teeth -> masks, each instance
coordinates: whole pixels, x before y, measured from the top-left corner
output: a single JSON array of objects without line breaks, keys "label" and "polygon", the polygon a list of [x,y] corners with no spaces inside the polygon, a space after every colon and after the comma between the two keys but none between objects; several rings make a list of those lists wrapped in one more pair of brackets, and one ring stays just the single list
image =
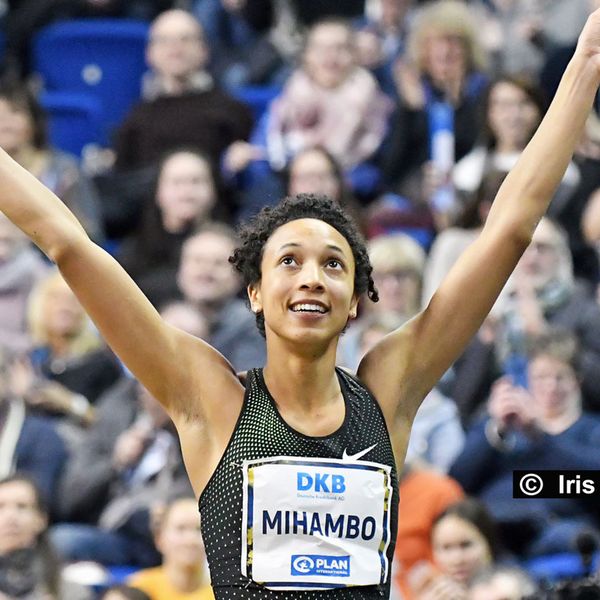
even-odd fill
[{"label": "teeth", "polygon": [[327,311],[323,307],[313,304],[308,304],[302,303],[304,304],[298,304],[292,307],[293,312],[299,312],[303,311],[310,312],[315,312],[324,313]]}]

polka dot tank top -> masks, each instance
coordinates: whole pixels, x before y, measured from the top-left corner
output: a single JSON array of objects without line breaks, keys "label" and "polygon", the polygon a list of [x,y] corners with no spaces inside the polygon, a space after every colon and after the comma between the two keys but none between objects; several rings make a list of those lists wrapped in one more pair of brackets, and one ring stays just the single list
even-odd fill
[{"label": "polka dot tank top", "polygon": [[363,385],[343,370],[336,369],[345,403],[346,413],[343,425],[335,432],[325,437],[310,437],[297,432],[285,422],[277,410],[275,402],[266,387],[261,368],[248,371],[247,385],[243,406],[236,427],[222,458],[200,498],[199,504],[204,538],[214,593],[217,600],[264,600],[320,600],[360,600],[389,598],[390,590],[389,568],[386,583],[378,585],[345,587],[326,590],[272,591],[243,575],[241,569],[243,497],[243,476],[242,461],[277,456],[333,458],[341,459],[345,450],[349,455],[375,445],[364,459],[391,467],[392,499],[390,509],[390,541],[386,553],[391,567],[397,529],[398,495],[398,483],[393,451],[382,412],[376,401]]}]

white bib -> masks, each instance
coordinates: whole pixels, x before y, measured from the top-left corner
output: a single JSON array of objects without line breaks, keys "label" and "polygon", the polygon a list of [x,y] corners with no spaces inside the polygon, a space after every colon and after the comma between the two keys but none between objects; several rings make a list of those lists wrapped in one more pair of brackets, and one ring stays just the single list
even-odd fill
[{"label": "white bib", "polygon": [[386,552],[390,541],[390,524],[392,496],[391,467],[377,463],[357,460],[344,454],[344,459],[318,458],[274,457],[243,462],[243,509],[241,570],[244,575],[270,589],[299,590],[329,589],[339,587],[382,584],[387,580],[389,568]]}]

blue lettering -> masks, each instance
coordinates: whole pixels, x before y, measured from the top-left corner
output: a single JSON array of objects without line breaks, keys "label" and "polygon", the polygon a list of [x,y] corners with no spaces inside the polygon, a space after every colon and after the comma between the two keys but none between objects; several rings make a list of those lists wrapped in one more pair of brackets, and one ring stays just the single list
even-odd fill
[{"label": "blue lettering", "polygon": [[321,474],[317,473],[315,476],[315,491],[318,492],[322,491],[326,493],[331,492],[326,482],[330,474]]},{"label": "blue lettering", "polygon": [[265,509],[263,512],[263,535],[267,534],[268,529],[273,529],[277,528],[277,535],[281,535],[281,511],[277,511],[272,519],[267,511]]},{"label": "blue lettering", "polygon": [[307,473],[301,472],[297,472],[297,489],[303,491],[308,490],[312,487],[313,483],[313,478]]},{"label": "blue lettering", "polygon": [[343,493],[346,489],[344,476],[340,475],[332,475],[332,491],[335,493]]}]

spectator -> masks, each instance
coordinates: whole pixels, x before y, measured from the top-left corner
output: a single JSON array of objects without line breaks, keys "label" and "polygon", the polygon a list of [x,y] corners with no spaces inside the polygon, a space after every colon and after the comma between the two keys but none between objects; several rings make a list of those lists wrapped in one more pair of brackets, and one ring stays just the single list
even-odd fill
[{"label": "spectator", "polygon": [[491,170],[482,175],[482,180],[475,193],[471,195],[465,203],[462,213],[457,220],[456,226],[449,227],[438,234],[433,243],[424,269],[422,300],[424,304],[428,303],[444,277],[450,270],[460,255],[476,238],[482,229],[494,199],[507,173],[502,171]]},{"label": "spectator", "polygon": [[94,327],[78,301],[58,271],[53,271],[34,289],[30,298],[28,319],[29,329],[34,348],[31,353],[31,362],[37,373],[73,392],[81,395],[87,402],[94,404],[99,395],[117,380],[122,371],[120,365],[112,353],[103,343]]},{"label": "spectator", "polygon": [[410,24],[414,15],[413,6],[416,3],[412,0],[368,0],[365,4],[365,13],[363,17],[355,21],[357,58],[359,65],[369,69],[374,74],[385,92],[393,96],[396,92],[393,75],[393,64],[404,52]]},{"label": "spectator", "polygon": [[36,484],[46,503],[54,502],[59,477],[67,459],[65,444],[48,419],[29,414],[20,388],[19,375],[20,366],[19,361],[12,357],[4,347],[0,346],[0,445],[2,452],[0,459],[0,479],[12,475],[17,471],[31,478]]},{"label": "spectator", "polygon": [[[542,92],[532,81],[522,77],[501,76],[490,85],[484,104],[485,119],[483,131],[483,143],[478,145],[455,165],[453,172],[454,187],[463,195],[467,197],[476,191],[488,170],[508,173],[513,167],[538,126],[545,111],[546,104]],[[569,201],[580,180],[580,174],[575,164],[571,162],[553,199],[549,212],[551,216],[559,212]]]},{"label": "spectator", "polygon": [[61,575],[61,566],[46,536],[48,517],[41,495],[35,483],[26,476],[16,474],[12,476],[0,479],[0,596],[4,598],[34,600],[67,598],[71,600],[91,600],[92,592],[83,587],[66,581]]},{"label": "spectator", "polygon": [[167,154],[159,166],[153,201],[144,207],[139,227],[129,238],[125,239],[118,251],[118,259],[130,275],[154,304],[159,306],[163,301],[177,296],[176,273],[183,242],[194,230],[207,223],[217,214],[227,212],[218,197],[217,187],[210,163],[206,157],[194,150],[176,150]]},{"label": "spectator", "polygon": [[415,315],[420,309],[421,281],[425,260],[425,253],[415,241],[403,234],[375,237],[369,244],[369,256],[373,270],[373,278],[379,293],[379,302],[365,307],[376,317],[370,322],[363,317],[354,322],[345,336],[341,339],[339,352],[343,364],[352,370],[356,369],[367,348],[366,337],[374,344],[376,338],[368,332],[382,332],[378,339]]},{"label": "spectator", "polygon": [[349,188],[341,166],[331,154],[323,146],[306,147],[296,154],[290,161],[282,180],[276,179],[269,183],[273,187],[266,192],[262,188],[249,190],[244,196],[238,218],[243,221],[256,214],[263,206],[272,204],[283,196],[304,193],[322,194],[336,201],[348,211],[359,225],[363,226],[363,210]]},{"label": "spectator", "polygon": [[[431,108],[437,102],[447,103],[453,111],[454,156],[458,161],[474,147],[479,130],[479,115],[487,80],[484,73],[485,57],[481,47],[474,17],[463,2],[445,0],[431,3],[417,17],[409,38],[407,56],[396,63],[395,72],[399,90],[400,103],[395,116],[384,162],[386,177],[397,192],[409,198],[416,204],[427,201],[432,185],[433,174],[424,170],[430,159],[429,121]],[[423,180],[424,173],[428,175],[427,181]]]},{"label": "spectator", "polygon": [[145,98],[133,108],[118,131],[116,147],[116,167],[119,172],[126,172],[150,166],[166,152],[182,146],[194,146],[206,154],[214,164],[218,164],[222,153],[232,142],[248,138],[253,124],[250,109],[218,89],[206,69],[209,53],[200,24],[192,15],[182,10],[169,10],[157,17],[152,24],[147,49],[147,60],[151,70],[144,82]]},{"label": "spectator", "polygon": [[43,259],[41,254],[31,246],[27,239],[4,215],[0,213],[0,335],[3,345],[12,350],[21,352],[29,348],[30,342],[26,329],[26,315],[27,299],[32,289],[47,273],[49,266]]},{"label": "spectator", "polygon": [[501,76],[493,81],[489,86],[483,107],[485,116],[482,139],[475,148],[455,165],[453,172],[453,181],[456,189],[464,195],[472,194],[477,190],[488,171],[508,172],[514,165],[538,126],[545,111],[546,105],[541,90],[530,80],[523,77],[509,76]]},{"label": "spectator", "polygon": [[273,78],[277,79],[283,66],[282,58],[270,38],[271,28],[274,24],[277,10],[273,0],[195,0],[193,10],[201,23],[212,51],[211,62],[211,69],[226,88],[231,89],[241,86],[272,83]]},{"label": "spectator", "polygon": [[490,565],[497,558],[498,546],[494,522],[483,506],[473,499],[467,499],[448,506],[436,519],[432,529],[432,540],[434,567],[426,563],[415,566],[409,576],[410,585],[417,600],[428,600],[432,598],[439,600],[467,600],[467,583],[478,571]]},{"label": "spectator", "polygon": [[173,425],[161,406],[141,385],[132,380],[124,379],[120,383],[104,395],[99,404],[96,423],[73,454],[62,479],[59,500],[61,517],[71,522],[55,525],[51,532],[53,542],[63,558],[70,561],[91,560],[107,565],[134,565],[145,567],[157,565],[159,559],[150,531],[150,510],[152,505],[191,491],[185,472],[178,441]]},{"label": "spectator", "polygon": [[588,14],[588,0],[533,0],[526,2],[518,0],[474,0],[472,10],[479,10],[482,19],[479,24],[482,32],[482,38],[492,59],[495,73],[524,74],[537,79],[546,54],[561,46],[574,44],[581,28]]},{"label": "spectator", "polygon": [[[309,31],[302,59],[302,66],[293,73],[281,95],[272,102],[267,123],[266,143],[269,162],[275,170],[282,170],[294,155],[307,147],[322,146],[330,152],[345,170],[351,170],[373,157],[385,136],[392,107],[391,102],[381,91],[375,79],[366,71],[356,64],[352,29],[345,22],[329,18],[313,25]],[[345,106],[341,112],[339,106]]]},{"label": "spectator", "polygon": [[533,598],[537,591],[537,586],[530,576],[524,571],[515,567],[505,567],[502,566],[486,569],[478,573],[473,579],[469,586],[468,600],[523,600],[526,598]]},{"label": "spectator", "polygon": [[229,360],[236,369],[242,371],[265,363],[265,348],[264,341],[256,328],[254,316],[237,296],[240,289],[240,282],[237,274],[232,268],[228,260],[236,246],[236,237],[234,231],[225,226],[212,225],[205,228],[188,239],[183,246],[178,275],[178,284],[185,301],[198,309],[210,324],[210,343]]},{"label": "spectator", "polygon": [[558,469],[575,470],[600,468],[597,449],[600,438],[600,418],[582,410],[582,400],[577,368],[579,364],[576,339],[566,332],[553,331],[535,337],[528,358],[528,390],[515,384],[507,377],[500,379],[493,387],[488,406],[489,415],[469,429],[464,449],[450,470],[450,474],[462,485],[466,492],[481,498],[502,527],[505,539],[519,554],[539,555],[570,550],[576,534],[599,527],[597,504],[582,498],[563,498],[559,499],[529,498],[526,503],[513,499],[513,470]]},{"label": "spectator", "polygon": [[504,297],[494,309],[491,321],[470,345],[457,366],[454,393],[465,422],[468,423],[486,397],[492,382],[507,369],[512,370],[512,358],[524,355],[526,336],[541,334],[555,326],[574,332],[581,344],[581,361],[580,365],[581,383],[585,406],[591,410],[597,410],[600,390],[600,349],[598,345],[600,310],[586,286],[574,279],[572,261],[566,237],[560,227],[544,216],[534,233],[532,242],[524,254],[503,292]]},{"label": "spectator", "polygon": [[408,236],[401,234],[375,237],[369,244],[369,255],[373,268],[373,277],[379,292],[379,302],[370,308],[379,312],[394,312],[407,320],[416,314],[421,308],[421,290],[423,270],[425,265],[425,255],[421,247]]},{"label": "spectator", "polygon": [[401,593],[404,600],[411,600],[412,595],[406,576],[416,564],[425,561],[432,564],[433,558],[431,539],[431,533],[434,521],[448,506],[462,499],[464,495],[459,485],[452,479],[414,462],[408,461],[405,465],[399,481],[399,491],[401,499],[401,508],[399,512],[398,535],[394,559],[395,585]]},{"label": "spectator", "polygon": [[162,555],[162,563],[160,567],[140,571],[130,578],[130,585],[147,593],[151,600],[214,600],[206,565],[206,557],[200,529],[197,501],[192,497],[184,497],[172,501],[158,517],[154,529],[156,546]]},{"label": "spectator", "polygon": [[42,108],[29,90],[19,84],[5,83],[0,85],[0,146],[12,156],[18,163],[29,171],[58,196],[80,220],[88,233],[95,241],[102,242],[103,236],[99,200],[96,190],[89,179],[80,170],[75,158],[51,147],[47,138],[45,115]]}]

